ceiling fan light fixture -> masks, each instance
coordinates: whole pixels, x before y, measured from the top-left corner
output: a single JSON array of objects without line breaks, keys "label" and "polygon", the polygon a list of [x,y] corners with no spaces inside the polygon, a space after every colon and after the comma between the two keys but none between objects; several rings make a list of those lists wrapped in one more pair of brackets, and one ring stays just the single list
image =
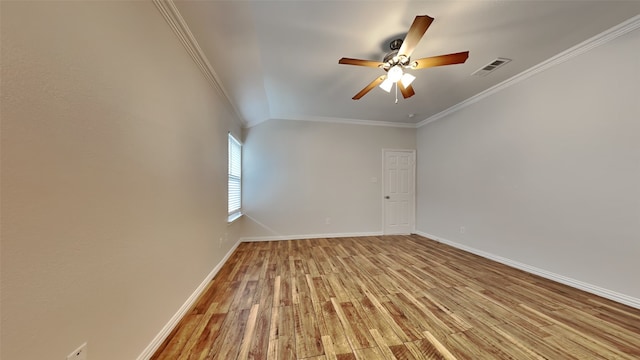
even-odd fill
[{"label": "ceiling fan light fixture", "polygon": [[397,65],[395,65],[389,69],[387,76],[387,80],[388,79],[395,83],[396,82],[402,79],[403,73],[401,66]]},{"label": "ceiling fan light fixture", "polygon": [[465,63],[469,55],[469,51],[429,57],[412,61],[411,56],[414,50],[430,26],[434,19],[427,15],[417,15],[414,20],[404,38],[392,41],[390,45],[391,51],[385,54],[382,61],[365,60],[342,57],[337,63],[342,64],[379,68],[386,72],[386,75],[378,76],[352,98],[354,100],[359,100],[370,91],[377,86],[389,93],[396,83],[396,103],[398,102],[397,95],[399,90],[405,99],[415,96],[415,91],[411,85],[415,78],[412,74],[404,74],[404,70],[416,70],[439,66]]},{"label": "ceiling fan light fixture", "polygon": [[378,86],[382,89],[388,93],[390,93],[392,87],[394,83],[395,82],[391,81],[388,77]]},{"label": "ceiling fan light fixture", "polygon": [[405,88],[409,86],[414,81],[416,77],[408,73],[404,73],[401,78],[400,80],[402,84]]}]

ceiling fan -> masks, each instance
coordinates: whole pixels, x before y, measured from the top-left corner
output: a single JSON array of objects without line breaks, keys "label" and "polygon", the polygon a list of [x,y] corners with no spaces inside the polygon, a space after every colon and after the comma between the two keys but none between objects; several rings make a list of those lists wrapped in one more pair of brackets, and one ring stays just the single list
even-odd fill
[{"label": "ceiling fan", "polygon": [[416,46],[434,19],[426,15],[416,16],[404,40],[400,39],[393,40],[390,44],[391,51],[385,55],[382,62],[349,58],[340,58],[339,64],[353,65],[360,66],[382,68],[387,74],[378,77],[359,92],[352,99],[357,101],[375,87],[379,85],[385,91],[389,92],[394,84],[396,84],[396,95],[398,87],[404,98],[408,98],[416,94],[415,93],[410,83],[416,78],[402,69],[413,70],[422,69],[432,67],[464,63],[468,57],[469,51],[424,58],[412,61],[410,57]]}]

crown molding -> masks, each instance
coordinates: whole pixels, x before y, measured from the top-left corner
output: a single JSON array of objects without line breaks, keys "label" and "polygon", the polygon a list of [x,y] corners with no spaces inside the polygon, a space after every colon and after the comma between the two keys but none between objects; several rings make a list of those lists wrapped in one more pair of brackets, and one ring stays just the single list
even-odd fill
[{"label": "crown molding", "polygon": [[[395,122],[366,120],[342,118],[315,116],[310,116],[301,115],[297,116],[289,116],[275,117],[268,120],[280,120],[299,121],[320,122],[329,123],[348,124],[355,125],[378,126],[402,128],[411,128],[413,129],[417,128],[417,124],[411,123]],[[253,123],[248,125],[248,127],[252,127],[261,123]]]},{"label": "crown molding", "polygon": [[599,34],[532,67],[490,88],[467,99],[416,124],[416,128],[420,127],[443,118],[482,99],[520,82],[528,78],[575,57],[617,38],[639,28],[640,28],[640,14]]},{"label": "crown molding", "polygon": [[209,83],[223,99],[242,127],[246,126],[246,122],[226,91],[199,44],[186,23],[184,19],[179,12],[173,0],[152,0],[153,2],[186,50],[199,68]]}]

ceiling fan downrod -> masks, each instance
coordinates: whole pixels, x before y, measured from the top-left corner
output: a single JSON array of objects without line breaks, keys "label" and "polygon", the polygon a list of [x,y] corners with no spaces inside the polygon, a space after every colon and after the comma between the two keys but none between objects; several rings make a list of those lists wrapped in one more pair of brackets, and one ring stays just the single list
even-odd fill
[{"label": "ceiling fan downrod", "polygon": [[389,46],[392,51],[396,51],[399,50],[403,42],[403,39],[395,39],[390,42]]}]

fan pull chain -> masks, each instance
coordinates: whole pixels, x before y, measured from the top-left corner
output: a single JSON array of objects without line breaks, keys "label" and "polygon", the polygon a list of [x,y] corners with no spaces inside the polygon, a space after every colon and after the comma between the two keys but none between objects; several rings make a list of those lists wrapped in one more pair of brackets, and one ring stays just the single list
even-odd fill
[{"label": "fan pull chain", "polygon": [[398,86],[396,81],[395,86],[395,104],[399,103],[398,102]]}]

